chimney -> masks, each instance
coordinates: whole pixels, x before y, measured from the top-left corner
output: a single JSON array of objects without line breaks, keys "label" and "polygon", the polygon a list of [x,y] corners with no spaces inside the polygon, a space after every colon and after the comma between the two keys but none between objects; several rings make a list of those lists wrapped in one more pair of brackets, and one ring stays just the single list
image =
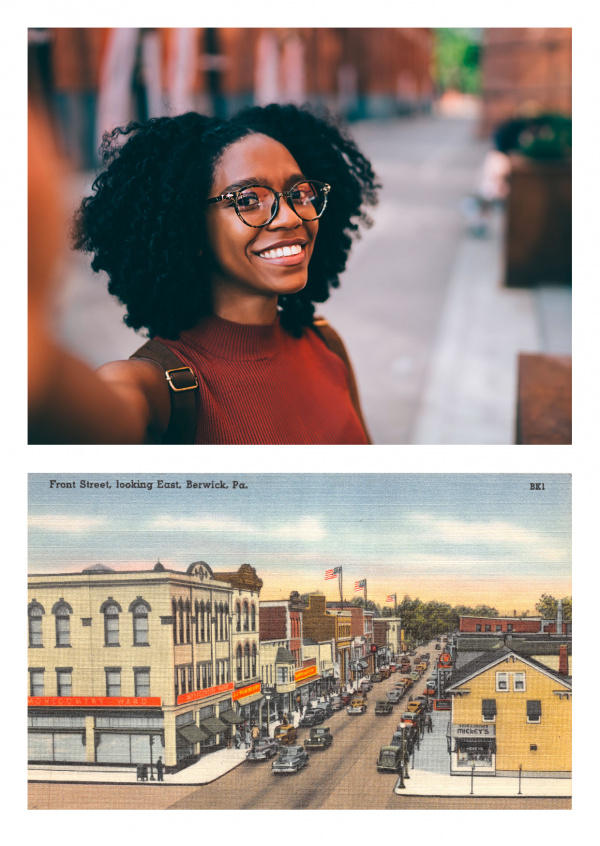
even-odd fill
[{"label": "chimney", "polygon": [[559,673],[567,676],[569,675],[568,666],[568,655],[567,646],[568,645],[564,644],[559,646]]},{"label": "chimney", "polygon": [[559,599],[558,602],[557,607],[556,630],[556,634],[563,634],[563,614],[562,599]]}]

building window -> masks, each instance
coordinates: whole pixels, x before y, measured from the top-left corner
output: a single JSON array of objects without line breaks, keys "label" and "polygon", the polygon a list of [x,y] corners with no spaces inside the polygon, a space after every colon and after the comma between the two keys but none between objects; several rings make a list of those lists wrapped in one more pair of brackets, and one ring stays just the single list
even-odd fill
[{"label": "building window", "polygon": [[119,697],[121,694],[121,668],[106,668],[105,672],[106,676],[106,693],[107,697]]},{"label": "building window", "polygon": [[241,607],[239,603],[240,602],[238,602],[235,607],[236,617],[236,631],[239,632],[241,631]]},{"label": "building window", "polygon": [[496,632],[501,632],[502,630],[502,625],[500,624],[496,624],[495,629]]},{"label": "building window", "polygon": [[525,678],[525,672],[515,672],[513,675],[513,691],[526,691]]},{"label": "building window", "polygon": [[146,697],[150,695],[150,668],[134,668],[134,693],[135,697]]},{"label": "building window", "polygon": [[185,603],[185,625],[186,639],[186,643],[191,643],[191,625],[190,621],[191,613],[191,608],[189,600]]},{"label": "building window", "polygon": [[243,631],[249,631],[249,609],[247,601],[244,601],[243,606]]},{"label": "building window", "polygon": [[251,607],[251,629],[252,631],[256,631],[256,609],[254,604],[252,604]]},{"label": "building window", "polygon": [[513,630],[513,624],[507,624],[507,630],[508,632],[512,632]]},{"label": "building window", "polygon": [[250,649],[249,644],[245,644],[244,649],[244,674],[245,678],[250,678]]},{"label": "building window", "polygon": [[52,609],[55,616],[56,634],[56,647],[70,647],[70,616],[73,610],[65,603],[59,603]]},{"label": "building window", "polygon": [[70,697],[72,694],[72,669],[57,669],[57,697]]},{"label": "building window", "polygon": [[116,603],[110,602],[106,602],[101,609],[104,615],[104,630],[105,646],[119,646],[119,616],[120,608]]},{"label": "building window", "polygon": [[229,613],[228,604],[224,604],[224,616],[225,636],[224,640],[228,640],[229,638],[228,621],[228,617]]},{"label": "building window", "polygon": [[200,638],[201,642],[204,642],[206,637],[205,616],[205,604],[202,600],[199,607],[200,634]]},{"label": "building window", "polygon": [[180,644],[184,643],[184,606],[181,597],[178,602],[178,615],[179,619],[178,628],[179,642]]},{"label": "building window", "polygon": [[491,626],[490,624],[486,624],[485,627],[485,632],[490,632],[491,630]]},{"label": "building window", "polygon": [[238,644],[236,652],[236,675],[237,681],[242,681],[242,647]]},{"label": "building window", "polygon": [[496,672],[496,691],[508,691],[509,689],[508,672]]},{"label": "building window", "polygon": [[257,649],[256,644],[253,644],[252,649],[252,677],[256,677],[257,673]]},{"label": "building window", "polygon": [[496,715],[497,711],[496,706],[496,699],[482,699],[482,718],[483,722],[495,722]]},{"label": "building window", "polygon": [[541,700],[527,700],[527,723],[541,723]]},{"label": "building window", "polygon": [[44,669],[38,669],[40,668],[30,670],[30,696],[35,697],[44,696]]},{"label": "building window", "polygon": [[194,677],[193,666],[189,666],[188,669],[188,690],[192,692],[195,688],[194,687]]},{"label": "building window", "polygon": [[44,613],[43,607],[37,603],[32,603],[28,609],[29,641],[29,647],[42,647],[42,617]]},{"label": "building window", "polygon": [[475,629],[476,632],[481,632],[482,630],[481,624],[476,624]]},{"label": "building window", "polygon": [[136,646],[148,646],[148,608],[146,603],[142,602],[137,602],[133,607],[133,644]]},{"label": "building window", "polygon": [[220,640],[223,641],[224,639],[224,611],[223,604],[219,602],[219,626]]},{"label": "building window", "polygon": [[173,597],[172,602],[172,608],[173,630],[173,642],[176,646],[177,642],[177,604],[175,599]]},{"label": "building window", "polygon": [[288,667],[279,665],[276,668],[276,676],[278,684],[286,684],[288,681]]}]

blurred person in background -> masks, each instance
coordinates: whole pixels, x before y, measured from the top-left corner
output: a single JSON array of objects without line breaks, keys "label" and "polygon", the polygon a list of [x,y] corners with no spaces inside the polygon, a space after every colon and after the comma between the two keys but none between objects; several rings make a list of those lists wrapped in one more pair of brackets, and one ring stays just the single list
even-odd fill
[{"label": "blurred person in background", "polygon": [[345,132],[330,119],[293,106],[272,106],[251,108],[228,121],[192,113],[127,124],[105,136],[102,151],[105,167],[75,217],[74,247],[93,254],[92,269],[107,272],[109,291],[128,307],[124,322],[135,330],[145,329],[151,339],[130,360],[107,363],[95,373],[50,343],[47,358],[52,379],[38,378],[45,401],[33,404],[32,442],[272,444],[369,444],[352,370],[342,341],[325,321],[315,318],[315,303],[327,300],[331,287],[337,287],[359,224],[371,224],[364,207],[376,203],[377,184],[370,164]]}]

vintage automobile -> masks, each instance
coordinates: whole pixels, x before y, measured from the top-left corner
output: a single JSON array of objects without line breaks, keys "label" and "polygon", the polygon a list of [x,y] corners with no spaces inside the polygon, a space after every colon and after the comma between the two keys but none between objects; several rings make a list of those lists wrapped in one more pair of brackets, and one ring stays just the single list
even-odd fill
[{"label": "vintage automobile", "polygon": [[422,660],[416,665],[416,669],[419,670],[426,671],[428,666],[428,662],[426,660]]},{"label": "vintage automobile", "polygon": [[322,749],[326,748],[332,744],[333,738],[329,727],[322,726],[311,728],[310,735],[304,742],[305,749]]},{"label": "vintage automobile", "polygon": [[397,704],[402,697],[402,691],[395,688],[386,691],[386,698],[390,703]]},{"label": "vintage automobile", "polygon": [[426,697],[428,696],[421,695],[411,697],[411,701],[420,702],[423,706],[425,711],[429,711],[432,710],[432,704],[431,700]]},{"label": "vintage automobile", "polygon": [[246,755],[246,761],[254,761],[267,760],[279,753],[279,743],[275,740],[269,737],[260,737],[253,741],[252,746]]},{"label": "vintage automobile", "polygon": [[344,704],[340,695],[336,695],[331,697],[330,703],[331,707],[334,712],[342,709]]},{"label": "vintage automobile", "polygon": [[380,700],[376,702],[375,711],[375,715],[388,715],[393,713],[393,702],[386,700]]},{"label": "vintage automobile", "polygon": [[402,750],[400,746],[387,745],[389,746],[383,746],[380,750],[379,756],[376,762],[377,770],[380,772],[399,772],[402,761]]},{"label": "vintage automobile", "polygon": [[354,696],[347,708],[347,713],[352,715],[357,714],[361,714],[365,713],[367,709],[367,705],[366,700],[362,697]]},{"label": "vintage automobile", "polygon": [[407,705],[407,711],[417,714],[422,714],[425,710],[425,706],[423,702],[415,700],[410,700]]},{"label": "vintage automobile", "polygon": [[272,772],[276,774],[280,773],[297,772],[308,763],[309,756],[303,746],[295,745],[281,749],[277,758],[272,764]]},{"label": "vintage automobile", "polygon": [[[402,722],[406,723],[410,723],[412,725],[417,725],[417,714],[413,712],[407,711],[402,714]],[[401,722],[398,726],[398,730],[401,730]]]},{"label": "vintage automobile", "polygon": [[440,643],[436,643],[435,648],[437,650],[441,650],[442,648],[442,647]]},{"label": "vintage automobile", "polygon": [[391,663],[389,666],[389,668],[391,673],[395,673],[397,669],[397,667],[396,663]]},{"label": "vintage automobile", "polygon": [[313,708],[324,711],[326,717],[332,716],[333,712],[333,709],[330,703],[325,701],[318,701],[314,704]]},{"label": "vintage automobile", "polygon": [[435,696],[436,692],[436,687],[434,683],[428,682],[425,689],[425,694],[429,696]]},{"label": "vintage automobile", "polygon": [[382,677],[383,681],[389,678],[391,674],[391,672],[388,667],[382,667],[379,672]]},{"label": "vintage automobile", "polygon": [[371,691],[373,688],[373,684],[369,678],[362,678],[359,683],[359,687],[361,691]]},{"label": "vintage automobile", "polygon": [[383,681],[383,677],[381,673],[377,672],[372,674],[371,673],[370,680],[372,683],[378,683]]},{"label": "vintage automobile", "polygon": [[298,735],[297,729],[292,725],[281,724],[275,728],[274,735],[274,739],[281,745],[285,746],[294,744],[296,742]]},{"label": "vintage automobile", "polygon": [[323,723],[326,718],[325,712],[320,709],[316,709],[308,708],[299,722],[299,726],[306,727],[311,727]]},{"label": "vintage automobile", "polygon": [[340,694],[343,705],[348,705],[350,702],[353,696],[353,692],[351,692],[345,691]]}]

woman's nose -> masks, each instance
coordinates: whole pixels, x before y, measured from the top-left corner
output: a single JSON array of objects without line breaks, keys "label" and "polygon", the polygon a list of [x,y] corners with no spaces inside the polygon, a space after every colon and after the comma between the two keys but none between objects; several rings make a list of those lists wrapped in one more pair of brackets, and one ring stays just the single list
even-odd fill
[{"label": "woman's nose", "polygon": [[290,207],[285,197],[279,196],[279,205],[276,216],[273,219],[269,224],[267,228],[277,228],[281,227],[290,228],[295,228],[302,223],[301,219]]}]

